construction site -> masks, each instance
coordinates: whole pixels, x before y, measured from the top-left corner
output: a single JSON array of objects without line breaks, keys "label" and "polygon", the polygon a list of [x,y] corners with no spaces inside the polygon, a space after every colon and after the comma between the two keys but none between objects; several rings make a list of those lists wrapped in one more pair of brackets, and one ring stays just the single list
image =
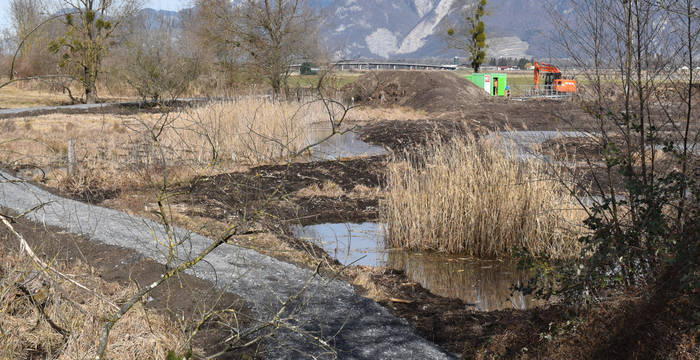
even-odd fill
[{"label": "construction site", "polygon": [[[461,34],[477,48],[460,48],[463,64],[446,49],[440,58],[403,59],[399,56],[432,38],[420,31],[439,29],[454,39],[459,30],[441,28],[437,19],[451,19],[452,2],[412,3],[402,15],[419,17],[421,22],[401,37],[386,28],[368,29],[353,23],[332,30],[361,37],[346,48],[374,52],[381,58],[342,61],[311,46],[319,44],[310,31],[321,12],[287,2],[195,2],[177,18],[186,31],[150,27],[154,11],[141,12],[143,24],[117,22],[76,2],[75,11],[46,18],[28,34],[59,21],[34,43],[26,33],[0,65],[7,75],[0,84],[0,359],[29,359],[689,359],[700,359],[700,119],[697,62],[697,20],[689,4],[646,9],[641,2],[606,3],[613,8],[583,16],[587,6],[549,16],[581,15],[589,32],[563,31],[559,34],[583,41],[560,58],[519,56],[504,62],[486,54],[486,28],[473,19],[488,12],[483,0],[462,20],[474,28]],[[675,20],[652,32],[639,23],[660,13]],[[525,52],[528,44],[511,35],[500,50]],[[151,38],[109,37],[119,25],[138,35],[163,35]],[[363,18],[375,20],[374,12],[403,10],[377,1]],[[73,38],[84,23],[105,38]],[[338,14],[353,13],[362,3],[349,2],[336,8]],[[660,47],[659,33],[683,38]],[[109,57],[99,47],[117,46]],[[87,62],[104,57],[104,68]],[[58,73],[35,74],[37,67]],[[423,51],[438,51],[432,42]]]}]

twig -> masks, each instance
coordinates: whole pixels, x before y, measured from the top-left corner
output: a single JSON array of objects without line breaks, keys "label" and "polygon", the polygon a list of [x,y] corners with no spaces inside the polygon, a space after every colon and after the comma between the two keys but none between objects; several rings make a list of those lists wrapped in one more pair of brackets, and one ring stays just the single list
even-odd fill
[{"label": "twig", "polygon": [[[83,285],[75,280],[52,267],[36,255],[31,247],[21,234],[16,231],[6,215],[0,214],[0,219],[5,226],[20,242],[21,251],[25,252],[40,269],[42,273],[53,273],[59,277],[92,294],[97,298],[116,309],[120,309],[117,305],[97,292]],[[46,276],[47,280],[58,283],[49,276]],[[79,309],[83,310],[80,306]]]}]

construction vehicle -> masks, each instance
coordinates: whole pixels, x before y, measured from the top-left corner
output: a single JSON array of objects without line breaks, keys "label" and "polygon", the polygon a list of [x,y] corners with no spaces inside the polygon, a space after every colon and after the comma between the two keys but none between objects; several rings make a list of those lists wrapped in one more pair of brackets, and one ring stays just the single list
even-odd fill
[{"label": "construction vehicle", "polygon": [[577,83],[575,79],[564,79],[560,70],[555,66],[550,64],[535,62],[534,67],[534,78],[535,90],[539,91],[540,73],[544,74],[544,78],[545,92],[553,94],[572,94],[576,92],[577,87]]}]

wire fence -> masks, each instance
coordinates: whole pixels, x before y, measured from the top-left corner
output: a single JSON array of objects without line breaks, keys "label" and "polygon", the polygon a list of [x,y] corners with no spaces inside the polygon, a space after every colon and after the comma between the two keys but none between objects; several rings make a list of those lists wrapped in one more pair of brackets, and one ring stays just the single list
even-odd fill
[{"label": "wire fence", "polygon": [[560,92],[555,90],[552,85],[542,85],[536,89],[531,85],[514,85],[510,87],[511,95],[510,93],[511,98],[515,99],[538,98],[543,98],[562,99],[572,97],[576,94],[575,93],[569,92]]}]

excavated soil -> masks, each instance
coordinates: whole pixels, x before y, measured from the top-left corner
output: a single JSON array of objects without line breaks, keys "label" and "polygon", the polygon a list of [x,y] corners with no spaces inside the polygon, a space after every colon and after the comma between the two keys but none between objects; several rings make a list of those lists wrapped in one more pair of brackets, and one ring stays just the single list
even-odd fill
[{"label": "excavated soil", "polygon": [[362,140],[369,143],[384,146],[398,153],[405,151],[409,151],[413,148],[425,145],[433,140],[446,141],[456,136],[463,136],[475,130],[469,126],[469,123],[450,120],[440,119],[438,120],[414,120],[410,121],[402,120],[387,120],[375,122],[361,127],[359,131]]},{"label": "excavated soil", "polygon": [[396,105],[411,107],[417,110],[423,110],[429,112],[447,112],[463,110],[473,106],[489,96],[484,91],[469,81],[453,72],[437,71],[380,71],[367,73],[351,84],[347,85],[343,89],[348,100],[354,99],[355,104],[372,105],[383,105],[387,106]]},{"label": "excavated soil", "polygon": [[[219,219],[239,216],[248,211],[264,212],[271,225],[277,225],[281,221],[305,225],[333,222],[360,222],[378,219],[378,197],[373,194],[366,194],[358,189],[378,189],[383,181],[383,172],[386,156],[377,156],[346,160],[294,163],[287,165],[271,165],[255,167],[243,172],[237,172],[202,178],[182,186],[178,191],[184,194],[179,200],[202,210],[207,216]],[[302,191],[316,186],[331,187],[336,190],[331,194],[321,190],[317,193]]]}]

